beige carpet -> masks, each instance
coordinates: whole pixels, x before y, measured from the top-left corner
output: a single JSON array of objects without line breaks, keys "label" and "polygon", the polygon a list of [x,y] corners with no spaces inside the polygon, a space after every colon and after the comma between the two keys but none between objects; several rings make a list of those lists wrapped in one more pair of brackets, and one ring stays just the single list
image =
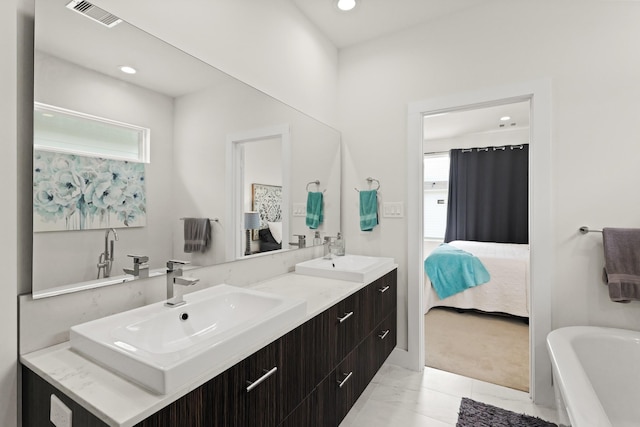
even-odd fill
[{"label": "beige carpet", "polygon": [[425,326],[425,338],[426,366],[523,391],[529,391],[529,348],[528,325],[521,320],[508,317],[469,312],[459,313],[450,309],[433,308],[424,316]]}]

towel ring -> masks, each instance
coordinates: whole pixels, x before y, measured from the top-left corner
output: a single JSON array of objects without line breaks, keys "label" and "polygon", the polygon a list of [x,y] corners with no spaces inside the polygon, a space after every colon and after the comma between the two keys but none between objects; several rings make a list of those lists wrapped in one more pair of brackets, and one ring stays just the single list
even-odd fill
[{"label": "towel ring", "polygon": [[311,181],[307,183],[306,187],[306,191],[309,192],[309,186],[312,184],[314,184],[318,186],[320,185],[320,181],[318,180],[314,180],[316,181]]},{"label": "towel ring", "polygon": [[[366,180],[369,184],[370,186],[371,184],[371,183],[375,181],[377,184],[377,188],[376,186],[375,190],[379,190],[381,186],[379,180],[371,177],[367,177]],[[358,192],[360,192],[361,191],[356,188],[354,189]]]}]

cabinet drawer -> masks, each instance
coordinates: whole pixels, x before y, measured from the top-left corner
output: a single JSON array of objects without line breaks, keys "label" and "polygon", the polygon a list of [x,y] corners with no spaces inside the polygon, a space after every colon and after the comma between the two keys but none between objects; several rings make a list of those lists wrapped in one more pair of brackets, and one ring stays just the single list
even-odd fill
[{"label": "cabinet drawer", "polygon": [[397,300],[396,299],[397,295],[396,272],[395,270],[373,282],[360,292],[360,298],[359,302],[363,328],[361,332],[361,337],[363,338],[369,335],[375,328],[392,310],[396,309]]},{"label": "cabinet drawer", "polygon": [[361,381],[358,379],[359,374],[357,370],[357,351],[354,350],[337,366],[331,377],[333,378],[333,385],[335,392],[335,417],[336,426],[341,422],[353,405],[359,396],[358,389],[358,385]]},{"label": "cabinet drawer", "polygon": [[361,338],[362,324],[362,314],[359,307],[361,293],[357,293],[350,296],[330,309],[332,320],[335,327],[335,361],[341,361],[359,342]]},{"label": "cabinet drawer", "polygon": [[388,317],[378,324],[365,340],[357,347],[358,372],[359,372],[357,385],[358,395],[362,393],[396,345],[396,316],[394,310]]},{"label": "cabinet drawer", "polygon": [[376,325],[388,316],[390,312],[396,309],[397,301],[397,270],[394,270],[379,279],[370,285],[375,288],[375,311],[376,315],[375,320]]},{"label": "cabinet drawer", "polygon": [[332,374],[327,376],[299,406],[292,412],[287,417],[280,426],[285,427],[335,427],[337,424],[335,416],[336,410],[336,387],[334,381],[334,375]]},{"label": "cabinet drawer", "polygon": [[336,365],[336,313],[328,310],[301,325],[281,338],[280,357],[281,370],[279,378],[281,395],[280,404],[280,419],[286,418],[314,389],[325,378],[329,375]]},{"label": "cabinet drawer", "polygon": [[376,344],[375,348],[375,352],[377,359],[377,365],[376,372],[385,361],[396,346],[397,344],[397,311],[393,310],[378,326],[372,335],[375,339]]},{"label": "cabinet drawer", "polygon": [[279,342],[276,341],[263,348],[243,361],[244,369],[240,374],[246,376],[239,381],[241,388],[241,399],[244,404],[244,422],[237,424],[256,427],[263,427],[276,426],[278,419],[278,381],[280,365],[278,356]]}]

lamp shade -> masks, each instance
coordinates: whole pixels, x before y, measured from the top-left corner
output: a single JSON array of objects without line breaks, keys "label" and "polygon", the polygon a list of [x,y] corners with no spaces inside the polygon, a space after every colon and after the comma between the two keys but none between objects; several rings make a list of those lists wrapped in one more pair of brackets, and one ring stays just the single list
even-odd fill
[{"label": "lamp shade", "polygon": [[244,215],[244,229],[247,230],[251,230],[260,228],[260,217],[258,212],[245,212]]}]

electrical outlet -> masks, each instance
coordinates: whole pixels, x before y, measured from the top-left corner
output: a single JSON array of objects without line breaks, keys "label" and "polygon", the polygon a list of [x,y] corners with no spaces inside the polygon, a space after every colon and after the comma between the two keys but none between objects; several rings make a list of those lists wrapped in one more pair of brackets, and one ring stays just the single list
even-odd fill
[{"label": "electrical outlet", "polygon": [[72,427],[72,411],[56,396],[53,394],[51,395],[50,410],[50,420],[54,426],[59,427]]},{"label": "electrical outlet", "polygon": [[403,202],[383,202],[383,217],[398,218],[404,218],[403,206]]},{"label": "electrical outlet", "polygon": [[302,217],[306,216],[306,204],[304,203],[293,203],[293,216],[296,217]]}]

